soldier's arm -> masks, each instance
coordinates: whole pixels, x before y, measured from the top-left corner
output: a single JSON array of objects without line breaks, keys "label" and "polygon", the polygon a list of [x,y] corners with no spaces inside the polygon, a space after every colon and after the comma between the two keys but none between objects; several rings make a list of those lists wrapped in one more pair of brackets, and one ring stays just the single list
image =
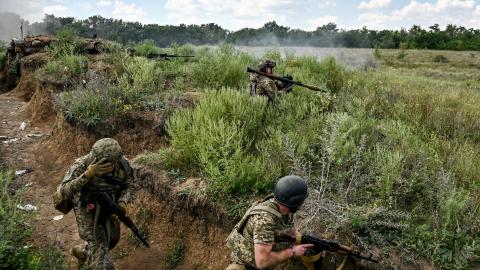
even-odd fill
[{"label": "soldier's arm", "polygon": [[297,245],[293,247],[279,251],[273,251],[274,238],[275,233],[274,231],[275,221],[271,215],[263,214],[254,216],[254,227],[253,231],[254,243],[255,263],[258,268],[264,268],[274,266],[282,263],[293,257],[299,256],[303,256],[306,250],[314,245]]},{"label": "soldier's arm", "polygon": [[125,178],[126,184],[126,188],[120,193],[119,202],[128,203],[132,201],[135,197],[135,195],[137,192],[139,188],[138,189],[138,184],[135,180],[133,174],[133,170],[128,163],[128,169],[126,172],[126,180]]},{"label": "soldier's arm", "polygon": [[270,101],[276,100],[275,99],[277,92],[277,87],[274,81],[269,79],[265,82],[267,82],[265,86],[265,91]]},{"label": "soldier's arm", "polygon": [[74,194],[80,191],[85,184],[90,180],[85,176],[85,172],[86,168],[81,159],[78,159],[70,168],[68,172],[67,172],[59,186],[58,185],[56,195],[60,200],[65,200],[73,197]]}]

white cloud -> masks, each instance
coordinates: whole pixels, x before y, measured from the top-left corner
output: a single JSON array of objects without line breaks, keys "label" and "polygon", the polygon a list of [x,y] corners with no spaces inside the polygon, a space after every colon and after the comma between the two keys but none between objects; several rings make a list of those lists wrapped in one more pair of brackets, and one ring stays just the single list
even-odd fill
[{"label": "white cloud", "polygon": [[337,23],[338,19],[338,17],[337,16],[325,15],[327,16],[323,16],[311,19],[307,19],[307,28],[304,30],[316,30],[317,28],[317,27],[325,25],[329,23]]},{"label": "white cloud", "polygon": [[324,0],[326,1],[320,1],[319,5],[318,3],[319,8],[323,9],[324,8],[336,6],[336,1],[328,0]]},{"label": "white cloud", "polygon": [[217,22],[228,29],[235,30],[246,26],[251,27],[260,27],[266,22],[274,20],[280,24],[286,23],[288,19],[298,13],[302,8],[302,4],[293,0],[260,1],[240,0],[166,0],[165,8],[168,12],[168,19],[176,23],[195,24]]},{"label": "white cloud", "polygon": [[415,0],[411,0],[408,4],[399,9],[393,11],[388,14],[379,12],[375,13],[364,13],[359,15],[358,19],[360,23],[369,27],[378,29],[389,28],[409,27],[415,24],[423,27],[427,27],[437,23],[443,27],[447,24],[455,24],[470,27],[479,27],[480,23],[478,19],[479,14],[476,14],[478,7],[473,0],[438,0],[435,2],[419,2]]},{"label": "white cloud", "polygon": [[116,2],[115,0],[114,8],[112,12],[112,17],[117,19],[121,19],[127,21],[141,22],[145,22],[145,17],[147,13],[140,7],[138,7],[134,4],[127,4],[121,1],[117,0]]},{"label": "white cloud", "polygon": [[96,4],[96,5],[101,6],[110,6],[112,3],[112,1],[108,0],[99,0]]},{"label": "white cloud", "polygon": [[390,5],[391,1],[392,0],[371,0],[368,2],[361,2],[358,7],[360,9],[372,9],[388,7]]},{"label": "white cloud", "polygon": [[72,16],[71,13],[67,7],[62,5],[51,5],[43,8],[42,10],[44,14],[52,14],[58,17],[65,17]]}]

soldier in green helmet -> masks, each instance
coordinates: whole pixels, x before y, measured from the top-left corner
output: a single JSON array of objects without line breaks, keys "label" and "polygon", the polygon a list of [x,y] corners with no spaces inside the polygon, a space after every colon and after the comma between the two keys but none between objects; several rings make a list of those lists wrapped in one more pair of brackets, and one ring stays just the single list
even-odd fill
[{"label": "soldier in green helmet", "polygon": [[293,224],[293,215],[303,203],[308,195],[307,185],[301,177],[293,175],[289,175],[279,179],[276,184],[274,194],[268,196],[262,200],[253,204],[247,211],[244,216],[231,232],[227,239],[227,246],[231,251],[231,263],[226,270],[269,269],[286,261],[292,258],[303,256],[307,250],[314,245],[304,244],[288,246],[283,243],[278,242],[278,236],[285,234],[295,237],[298,233]]},{"label": "soldier in green helmet", "polygon": [[85,269],[114,269],[114,265],[108,253],[118,242],[120,238],[120,224],[117,217],[109,214],[99,203],[95,195],[99,192],[104,192],[126,212],[126,203],[131,202],[136,187],[133,176],[133,171],[129,163],[122,154],[122,149],[116,140],[109,138],[105,138],[95,142],[90,152],[86,155],[77,159],[67,172],[54,195],[53,199],[55,208],[66,215],[73,207],[80,237],[86,242],[74,247],[71,252],[79,260],[79,268]]},{"label": "soldier in green helmet", "polygon": [[[257,74],[252,73],[250,76],[250,91],[251,95],[259,95],[268,97],[269,102],[273,102],[280,91],[288,92],[292,90],[294,84],[282,83],[278,83],[271,79]],[[276,62],[272,60],[266,59],[259,64],[258,69],[261,72],[269,74],[274,74],[274,69],[276,66]],[[288,80],[293,78],[291,76],[287,76]]]}]

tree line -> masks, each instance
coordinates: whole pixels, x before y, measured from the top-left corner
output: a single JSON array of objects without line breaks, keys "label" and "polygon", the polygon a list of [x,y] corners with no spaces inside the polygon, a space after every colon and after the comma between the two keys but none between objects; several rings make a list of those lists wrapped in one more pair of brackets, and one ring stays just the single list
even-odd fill
[{"label": "tree line", "polygon": [[[274,21],[265,24],[259,28],[244,28],[237,31],[229,31],[214,23],[195,25],[181,24],[177,26],[173,25],[143,24],[136,22],[129,22],[119,19],[105,18],[97,15],[82,20],[71,17],[57,17],[53,15],[45,15],[43,21],[31,24],[21,19],[18,15],[14,14],[22,21],[29,34],[55,34],[64,30],[72,31],[82,37],[91,37],[96,34],[98,37],[116,41],[123,44],[135,43],[147,39],[153,40],[157,46],[164,47],[173,43],[201,45],[208,44],[231,43],[236,45],[253,46],[304,46],[327,47],[368,48],[388,48],[458,50],[480,50],[480,30],[451,24],[442,29],[436,24],[431,26],[426,29],[414,24],[410,29],[392,30],[373,30],[365,28],[350,30],[339,29],[335,23],[329,23],[319,27],[313,31],[307,31],[279,25]],[[0,22],[2,17],[12,17],[11,13],[6,16],[0,14]]]}]

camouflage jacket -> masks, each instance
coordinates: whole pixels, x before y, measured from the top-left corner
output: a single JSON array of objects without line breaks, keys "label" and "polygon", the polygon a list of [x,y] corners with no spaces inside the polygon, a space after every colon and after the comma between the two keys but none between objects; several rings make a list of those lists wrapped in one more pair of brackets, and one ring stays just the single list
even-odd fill
[{"label": "camouflage jacket", "polygon": [[[58,187],[56,192],[54,195],[54,202],[56,206],[61,202],[67,202],[74,205],[80,204],[85,198],[89,196],[90,191],[105,183],[105,179],[95,177],[89,180],[84,175],[84,173],[93,159],[91,154],[86,155],[75,160],[75,161],[66,174]],[[107,177],[112,176],[123,181],[122,186],[115,192],[110,192],[106,189],[109,194],[113,196],[116,201],[128,203],[133,199],[133,195],[137,188],[133,178],[133,171],[125,157],[121,159],[119,168],[115,168],[113,172],[108,174]],[[102,185],[108,187],[107,183]]]},{"label": "camouflage jacket", "polygon": [[250,78],[251,82],[251,91],[252,95],[260,95],[268,97],[269,100],[274,100],[277,94],[278,89],[276,83],[271,79],[264,76],[261,76],[252,74]]},{"label": "camouflage jacket", "polygon": [[275,236],[288,232],[293,228],[293,214],[282,215],[278,210],[272,194],[263,200],[252,205],[241,220],[232,231],[227,239],[227,246],[232,252],[231,258],[233,262],[251,267],[256,267],[254,249],[254,244],[266,244],[273,245],[273,250],[278,251],[287,247],[279,243],[275,242]]}]

